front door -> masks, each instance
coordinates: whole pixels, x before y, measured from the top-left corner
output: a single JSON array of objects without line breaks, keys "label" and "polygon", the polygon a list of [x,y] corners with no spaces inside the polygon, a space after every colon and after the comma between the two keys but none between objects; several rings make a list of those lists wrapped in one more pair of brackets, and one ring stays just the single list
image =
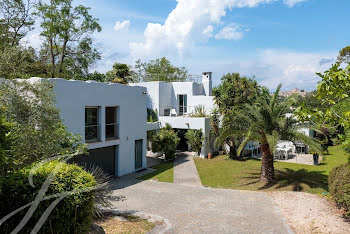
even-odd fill
[{"label": "front door", "polygon": [[135,169],[139,169],[142,168],[142,156],[143,152],[142,151],[143,145],[143,141],[142,139],[140,140],[136,140],[135,143]]},{"label": "front door", "polygon": [[185,113],[187,113],[187,95],[178,95],[179,107],[179,115],[181,116]]}]

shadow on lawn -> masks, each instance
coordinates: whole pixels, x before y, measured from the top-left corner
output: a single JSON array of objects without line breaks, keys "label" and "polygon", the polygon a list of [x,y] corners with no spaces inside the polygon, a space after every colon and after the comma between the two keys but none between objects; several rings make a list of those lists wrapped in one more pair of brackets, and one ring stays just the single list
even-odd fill
[{"label": "shadow on lawn", "polygon": [[[308,171],[305,169],[295,170],[288,168],[283,169],[285,170],[275,170],[275,181],[271,183],[266,184],[258,188],[258,190],[263,190],[268,189],[273,187],[276,189],[280,189],[291,186],[293,191],[301,191],[305,190],[305,185],[311,188],[320,188],[328,191],[328,185],[327,181],[329,176],[322,174],[326,171]],[[245,185],[249,185],[256,184],[260,183],[260,173],[250,173],[251,176],[247,177],[244,177],[244,179],[251,179],[252,181],[245,184]]]}]

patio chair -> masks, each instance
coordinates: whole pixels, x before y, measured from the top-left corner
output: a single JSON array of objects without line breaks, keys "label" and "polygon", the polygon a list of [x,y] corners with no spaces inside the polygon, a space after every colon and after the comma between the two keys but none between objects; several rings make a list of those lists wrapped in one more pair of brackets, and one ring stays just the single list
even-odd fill
[{"label": "patio chair", "polygon": [[176,118],[177,114],[175,109],[171,109],[170,112],[170,116],[173,117],[175,116]]}]

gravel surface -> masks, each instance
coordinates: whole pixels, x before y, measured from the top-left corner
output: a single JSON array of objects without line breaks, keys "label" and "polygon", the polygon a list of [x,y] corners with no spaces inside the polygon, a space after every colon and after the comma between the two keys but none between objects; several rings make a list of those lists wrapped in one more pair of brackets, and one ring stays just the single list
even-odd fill
[{"label": "gravel surface", "polygon": [[162,218],[167,225],[166,233],[207,233],[214,234],[218,233],[222,234],[227,233],[269,233],[280,234],[293,233],[287,225],[282,219],[280,211],[274,203],[272,198],[266,193],[262,192],[256,192],[208,188],[187,186],[177,184],[154,182],[156,181],[141,181],[133,179],[130,177],[119,178],[113,181],[112,186],[115,189],[114,194],[124,196],[125,200],[122,202],[116,202],[115,205],[120,211],[129,211],[131,215],[135,215],[139,212],[155,215]]},{"label": "gravel surface", "polygon": [[350,233],[350,223],[345,221],[342,217],[342,212],[336,208],[335,204],[326,198],[311,194],[299,192],[274,192],[270,193],[276,204],[279,206],[284,218],[295,233],[334,233],[341,234]]}]

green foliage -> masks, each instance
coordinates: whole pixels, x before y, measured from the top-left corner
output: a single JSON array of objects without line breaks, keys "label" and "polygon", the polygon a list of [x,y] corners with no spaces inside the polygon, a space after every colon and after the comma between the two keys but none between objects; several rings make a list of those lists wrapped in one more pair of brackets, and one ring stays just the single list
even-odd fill
[{"label": "green foliage", "polygon": [[228,73],[222,77],[220,85],[213,89],[213,93],[215,102],[218,105],[220,113],[225,114],[239,105],[243,105],[247,103],[253,104],[260,93],[262,89],[254,79],[240,76],[240,73]]},{"label": "green foliage", "polygon": [[32,27],[34,23],[30,10],[34,2],[30,0],[2,0],[0,3],[0,51],[4,47],[10,46],[10,47],[18,45],[20,41]]},{"label": "green foliage", "polygon": [[189,144],[192,151],[197,152],[195,153],[199,156],[200,155],[203,142],[205,139],[203,135],[203,131],[201,130],[188,130],[185,135],[185,137],[187,140],[188,144]]},{"label": "green foliage", "polygon": [[[63,163],[56,176],[51,183],[45,195],[46,196],[67,192],[76,191],[76,192],[66,197],[55,207],[42,227],[39,233],[88,233],[92,220],[93,214],[94,200],[95,196],[93,191],[88,191],[82,192],[81,190],[90,188],[97,185],[93,176],[77,166]],[[33,181],[35,187],[31,186],[28,181],[28,177],[30,172],[30,168],[23,169],[13,172],[5,178],[0,178],[0,216],[1,218],[18,208],[34,201],[42,185],[52,171],[59,165],[59,161],[52,161],[41,166],[34,172]],[[28,223],[22,230],[22,233],[30,233],[36,223],[43,213],[57,198],[53,198],[41,202]],[[19,223],[19,222],[27,212],[27,208],[15,215],[0,226],[0,233],[10,233]]]},{"label": "green foliage", "polygon": [[187,69],[184,67],[177,67],[171,64],[170,61],[164,57],[160,58],[146,62],[141,62],[141,60],[137,60],[135,66],[136,72],[136,76],[139,78],[135,81],[163,81],[167,82],[180,81],[184,81],[187,79],[188,73]]},{"label": "green foliage", "polygon": [[56,0],[48,2],[40,1],[36,6],[36,10],[35,15],[38,16],[41,23],[40,25],[42,30],[41,34],[45,39],[45,44],[44,44],[41,52],[42,56],[46,61],[48,65],[49,75],[53,77],[73,78],[87,75],[89,66],[91,66],[96,60],[100,59],[100,54],[92,45],[92,40],[90,35],[96,31],[100,32],[101,28],[97,19],[93,18],[89,13],[90,8],[81,5],[73,6],[73,0]]},{"label": "green foliage", "polygon": [[190,116],[193,117],[201,118],[205,117],[209,117],[205,108],[203,105],[198,105],[200,106],[196,106],[194,111],[193,114],[192,112]]},{"label": "green foliage", "polygon": [[176,149],[180,141],[180,140],[176,133],[172,130],[170,125],[168,124],[166,127],[162,128],[159,132],[154,138],[152,144],[152,151],[155,152],[163,152],[166,160],[173,160],[175,157]]},{"label": "green foliage", "polygon": [[348,46],[344,48],[339,52],[338,61],[341,62],[342,62],[350,64],[350,46]]},{"label": "green foliage", "polygon": [[115,83],[127,84],[131,82],[133,82],[133,76],[132,78],[133,73],[130,68],[127,64],[115,63],[114,62],[113,68],[112,70],[107,72],[106,74],[107,80],[108,80]]},{"label": "green foliage", "polygon": [[229,137],[244,138],[238,149],[238,156],[249,141],[258,141],[262,145],[263,157],[263,163],[261,175],[261,179],[270,182],[274,179],[273,157],[273,153],[278,140],[296,141],[300,141],[306,144],[314,151],[322,153],[322,147],[311,138],[297,130],[304,127],[298,121],[291,117],[287,117],[286,114],[295,103],[295,99],[291,96],[283,100],[279,99],[280,85],[272,97],[266,89],[253,106],[248,104],[247,104],[235,110],[224,116],[222,131],[217,141],[218,143],[222,143]]},{"label": "green foliage", "polygon": [[147,108],[147,122],[156,122],[158,121],[158,117],[157,110],[152,110],[154,109]]},{"label": "green foliage", "polygon": [[97,72],[96,70],[94,73],[89,73],[86,78],[85,80],[92,80],[100,82],[105,82],[107,79],[105,74]]},{"label": "green foliage", "polygon": [[59,155],[71,153],[85,149],[81,143],[81,138],[68,132],[62,122],[59,111],[56,106],[52,84],[47,81],[41,83],[31,84],[27,82],[8,81],[0,84],[0,105],[4,108],[3,113],[5,120],[11,124],[11,129],[7,135],[10,139],[11,144],[7,157],[8,161],[0,167],[6,166],[7,170],[1,171],[1,173],[28,165],[43,159]]},{"label": "green foliage", "polygon": [[329,184],[329,189],[332,196],[337,203],[341,208],[345,209],[346,213],[346,216],[350,217],[350,165],[348,164],[344,164],[332,170],[329,176],[328,182]]},{"label": "green foliage", "polygon": [[25,48],[21,46],[13,46],[9,47],[6,47],[2,50],[0,50],[0,77],[10,79],[23,78],[27,78],[35,76],[46,76],[46,65],[42,63],[36,54],[34,48]]}]

